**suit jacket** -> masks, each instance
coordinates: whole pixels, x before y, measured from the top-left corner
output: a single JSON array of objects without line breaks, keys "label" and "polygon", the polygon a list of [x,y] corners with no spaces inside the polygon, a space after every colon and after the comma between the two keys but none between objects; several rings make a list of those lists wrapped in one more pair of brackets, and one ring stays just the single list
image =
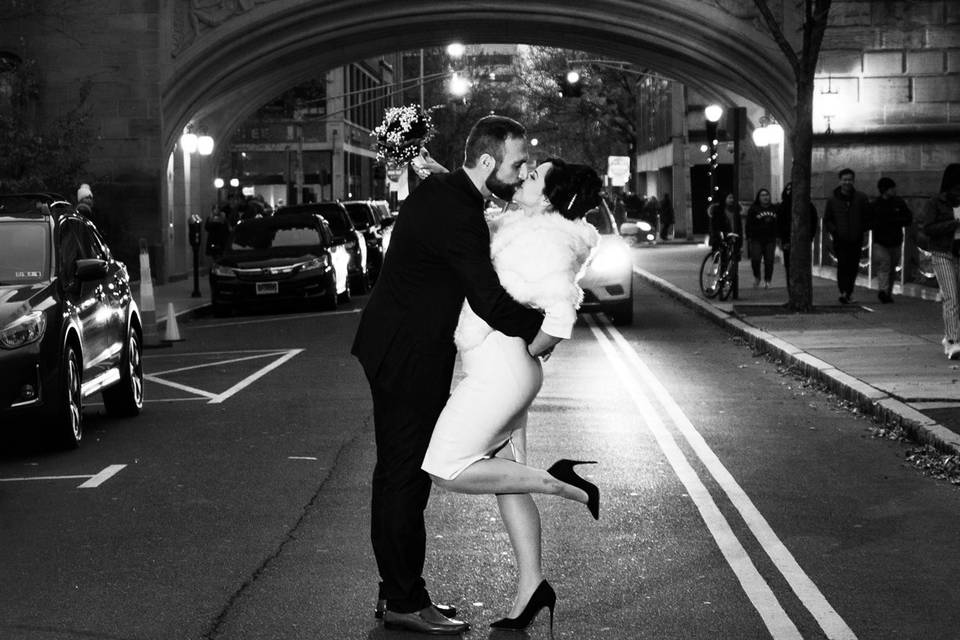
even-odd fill
[{"label": "suit jacket", "polygon": [[510,297],[501,285],[490,259],[490,235],[483,213],[483,198],[463,169],[451,173],[430,176],[415,189],[401,207],[378,280],[364,309],[351,351],[360,361],[369,380],[382,389],[415,394],[448,394],[456,353],[453,337],[464,298],[468,300],[472,309],[492,327],[507,335],[521,337],[529,343],[537,334],[543,317],[540,312],[520,304]]}]

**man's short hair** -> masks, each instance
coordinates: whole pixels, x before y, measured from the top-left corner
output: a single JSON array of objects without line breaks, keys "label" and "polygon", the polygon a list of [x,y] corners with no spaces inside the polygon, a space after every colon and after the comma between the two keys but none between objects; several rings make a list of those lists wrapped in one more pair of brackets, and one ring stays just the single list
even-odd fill
[{"label": "man's short hair", "polygon": [[838,179],[842,179],[844,175],[850,175],[850,176],[855,178],[855,171],[849,168],[843,168],[845,169],[841,169],[838,173]]},{"label": "man's short hair", "polygon": [[878,191],[882,194],[887,191],[887,190],[896,186],[895,181],[888,177],[881,177],[878,182],[877,187],[878,187]]},{"label": "man's short hair", "polygon": [[464,157],[464,166],[468,168],[474,168],[481,156],[487,154],[494,158],[499,164],[502,160],[504,153],[504,144],[507,138],[524,138],[526,134],[525,128],[517,121],[504,116],[490,115],[482,118],[473,126],[466,141]]}]

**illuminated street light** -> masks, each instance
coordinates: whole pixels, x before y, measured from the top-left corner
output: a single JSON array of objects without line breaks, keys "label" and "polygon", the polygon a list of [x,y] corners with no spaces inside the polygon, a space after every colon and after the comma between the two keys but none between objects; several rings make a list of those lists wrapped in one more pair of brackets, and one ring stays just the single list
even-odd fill
[{"label": "illuminated street light", "polygon": [[208,135],[202,135],[197,138],[197,150],[200,155],[207,156],[213,152],[214,146],[214,139]]},{"label": "illuminated street light", "polygon": [[451,78],[449,88],[450,92],[453,96],[460,97],[464,96],[469,92],[471,85],[470,81],[458,74],[454,74]]},{"label": "illuminated street light", "polygon": [[566,79],[569,84],[573,85],[577,84],[580,80],[580,74],[575,70],[571,70],[566,74]]},{"label": "illuminated street light", "polygon": [[197,151],[198,141],[198,136],[190,131],[182,135],[180,139],[181,147],[185,153],[191,154]]},{"label": "illuminated street light", "polygon": [[464,55],[465,51],[465,46],[461,43],[455,42],[448,45],[446,50],[448,55],[452,58],[458,59]]},{"label": "illuminated street light", "polygon": [[239,179],[237,178],[231,178],[230,182],[230,186],[235,188],[239,186]]},{"label": "illuminated street light", "polygon": [[530,141],[530,145],[534,147],[538,146],[539,142],[540,141],[536,138],[532,138]]},{"label": "illuminated street light", "polygon": [[213,183],[215,188],[219,189],[223,188],[224,184],[225,184],[223,179],[219,177],[218,177],[214,179]]},{"label": "illuminated street light", "polygon": [[704,109],[704,114],[708,122],[717,123],[723,114],[723,108],[720,106],[715,104],[711,104]]}]

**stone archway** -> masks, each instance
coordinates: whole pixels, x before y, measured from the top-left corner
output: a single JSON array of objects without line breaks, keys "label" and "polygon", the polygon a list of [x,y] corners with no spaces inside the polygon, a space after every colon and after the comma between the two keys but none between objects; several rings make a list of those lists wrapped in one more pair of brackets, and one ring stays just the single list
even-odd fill
[{"label": "stone archway", "polygon": [[[592,0],[564,7],[555,2],[393,2],[386,0],[347,3],[268,0],[221,3],[203,12],[184,0],[174,6],[172,60],[162,86],[163,148],[170,150],[184,125],[195,118],[206,118],[222,131],[229,131],[262,101],[329,68],[377,54],[406,49],[444,45],[450,41],[533,44],[577,49],[634,62],[713,95],[737,94],[764,105],[784,124],[792,121],[793,75],[771,37],[760,27],[750,0],[706,0],[682,3],[668,0],[628,3],[606,0]],[[791,13],[784,16],[787,25],[797,18]]]}]

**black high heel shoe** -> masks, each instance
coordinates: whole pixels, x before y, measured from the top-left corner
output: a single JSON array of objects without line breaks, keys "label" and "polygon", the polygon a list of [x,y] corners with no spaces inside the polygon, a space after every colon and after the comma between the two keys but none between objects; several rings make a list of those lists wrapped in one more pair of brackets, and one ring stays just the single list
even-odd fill
[{"label": "black high heel shoe", "polygon": [[548,607],[550,614],[550,627],[552,636],[553,628],[554,609],[556,602],[556,593],[547,581],[543,580],[538,586],[521,612],[516,618],[503,618],[490,624],[491,628],[499,629],[522,630],[529,626],[543,607]]},{"label": "black high heel shoe", "polygon": [[596,485],[581,477],[574,470],[574,466],[584,464],[596,464],[596,461],[578,461],[566,459],[561,459],[554,463],[547,471],[551,475],[561,481],[579,488],[585,491],[588,497],[587,506],[592,516],[597,520],[599,519],[599,490]]}]

